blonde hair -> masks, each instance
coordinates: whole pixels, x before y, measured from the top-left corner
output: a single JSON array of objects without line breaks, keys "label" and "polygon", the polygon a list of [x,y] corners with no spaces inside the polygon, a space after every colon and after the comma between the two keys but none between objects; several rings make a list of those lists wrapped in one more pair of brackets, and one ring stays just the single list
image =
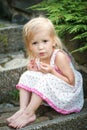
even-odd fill
[{"label": "blonde hair", "polygon": [[51,35],[54,39],[55,44],[55,48],[63,49],[62,48],[62,43],[59,37],[57,36],[54,26],[51,21],[47,18],[40,16],[41,17],[37,17],[32,19],[27,23],[24,25],[23,30],[23,38],[25,43],[27,54],[30,55],[31,53],[29,50],[29,44],[33,37],[38,31],[39,30],[42,28],[45,28],[48,32],[49,30],[50,37]]}]

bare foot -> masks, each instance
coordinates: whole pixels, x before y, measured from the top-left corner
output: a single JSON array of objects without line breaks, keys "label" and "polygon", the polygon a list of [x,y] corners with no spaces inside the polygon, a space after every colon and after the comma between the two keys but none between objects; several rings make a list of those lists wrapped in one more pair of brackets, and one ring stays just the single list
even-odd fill
[{"label": "bare foot", "polygon": [[10,123],[23,114],[23,113],[25,109],[22,109],[18,110],[15,114],[14,113],[11,117],[7,118],[7,122]]},{"label": "bare foot", "polygon": [[21,128],[31,123],[32,121],[33,123],[36,119],[36,115],[33,113],[34,114],[29,113],[31,114],[28,114],[24,112],[22,115],[13,122],[9,123],[9,126],[15,128]]}]

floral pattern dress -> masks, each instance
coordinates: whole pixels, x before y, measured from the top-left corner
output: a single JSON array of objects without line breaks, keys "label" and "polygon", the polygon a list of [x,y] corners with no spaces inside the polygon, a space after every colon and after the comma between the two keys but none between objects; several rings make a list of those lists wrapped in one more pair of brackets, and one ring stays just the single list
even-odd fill
[{"label": "floral pattern dress", "polygon": [[[33,71],[28,70],[22,74],[18,83],[16,87],[18,89],[22,88],[30,92],[33,92],[40,96],[45,102],[55,110],[60,113],[64,114],[68,114],[74,112],[80,112],[80,111],[82,108],[84,103],[83,88],[83,82],[82,75],[76,70],[71,62],[72,61],[69,61],[75,75],[75,86],[72,86],[64,81],[53,75],[49,73],[45,74],[41,72]],[[50,62],[50,65],[54,67],[55,70],[56,68],[54,63],[56,55],[61,50],[57,49],[53,52]]]}]

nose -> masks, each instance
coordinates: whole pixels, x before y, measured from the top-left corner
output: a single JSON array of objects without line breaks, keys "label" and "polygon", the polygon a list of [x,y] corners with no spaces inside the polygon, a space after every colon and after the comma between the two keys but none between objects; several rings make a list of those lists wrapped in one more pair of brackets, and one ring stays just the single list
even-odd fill
[{"label": "nose", "polygon": [[40,50],[43,49],[43,44],[41,42],[38,46],[38,47]]}]

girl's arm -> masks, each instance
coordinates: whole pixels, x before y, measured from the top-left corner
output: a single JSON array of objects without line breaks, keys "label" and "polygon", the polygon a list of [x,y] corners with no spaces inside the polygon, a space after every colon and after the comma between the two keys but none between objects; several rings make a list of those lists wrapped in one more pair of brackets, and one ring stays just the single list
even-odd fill
[{"label": "girl's arm", "polygon": [[75,83],[75,79],[73,71],[70,65],[70,63],[69,59],[67,55],[61,52],[58,52],[57,57],[56,55],[55,63],[57,67],[58,67],[62,74],[60,74],[54,70],[52,69],[51,73],[58,77],[59,78],[60,78],[71,85],[74,85]]}]

